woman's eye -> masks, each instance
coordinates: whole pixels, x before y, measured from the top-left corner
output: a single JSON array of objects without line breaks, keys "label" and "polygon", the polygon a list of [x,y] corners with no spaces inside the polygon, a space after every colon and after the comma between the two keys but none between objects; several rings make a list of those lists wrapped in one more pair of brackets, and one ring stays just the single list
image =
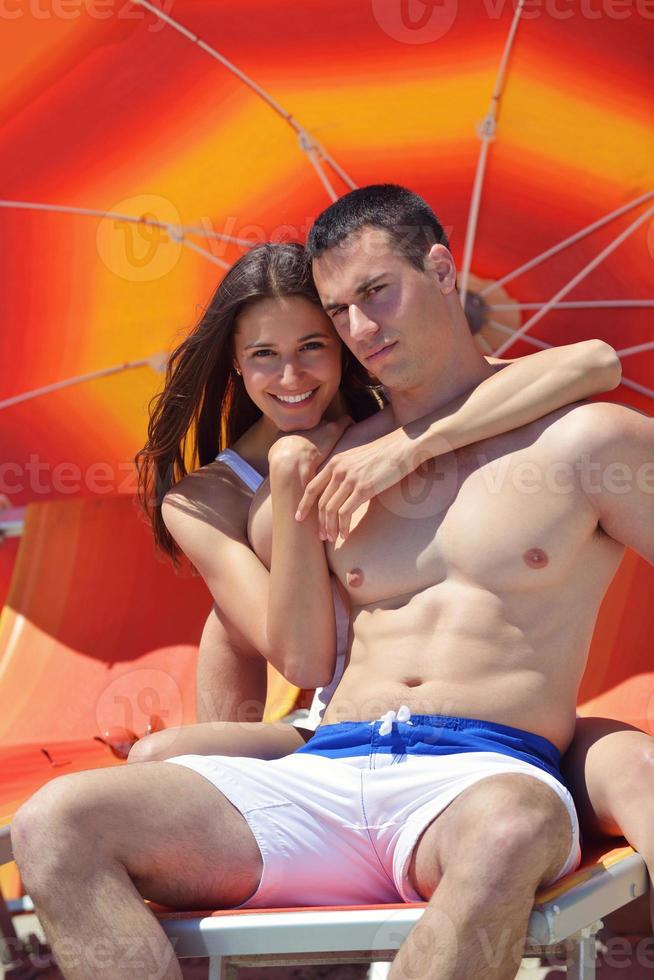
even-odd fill
[{"label": "woman's eye", "polygon": [[324,348],[324,344],[320,342],[310,342],[302,346],[304,350],[315,350]]},{"label": "woman's eye", "polygon": [[266,356],[275,353],[271,350],[267,349],[260,349],[254,352],[253,357],[257,358],[262,356]]}]

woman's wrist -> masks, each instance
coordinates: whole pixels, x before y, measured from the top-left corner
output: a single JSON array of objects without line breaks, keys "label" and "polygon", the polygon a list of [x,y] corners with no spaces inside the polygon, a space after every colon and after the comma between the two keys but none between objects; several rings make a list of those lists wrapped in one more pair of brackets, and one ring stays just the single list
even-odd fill
[{"label": "woman's wrist", "polygon": [[315,448],[299,437],[291,436],[285,436],[278,440],[271,448],[268,455],[269,463],[269,475],[271,488],[277,485],[282,481],[300,482],[304,486],[315,474],[318,463]]},{"label": "woman's wrist", "polygon": [[301,436],[291,435],[285,435],[275,441],[268,452],[268,461],[271,468],[292,467],[302,463],[306,464],[315,454],[315,449],[305,440]]}]

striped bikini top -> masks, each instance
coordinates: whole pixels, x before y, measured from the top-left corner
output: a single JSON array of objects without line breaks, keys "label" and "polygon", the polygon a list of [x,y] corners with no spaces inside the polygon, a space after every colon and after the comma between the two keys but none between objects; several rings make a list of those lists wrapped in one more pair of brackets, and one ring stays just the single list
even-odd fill
[{"label": "striped bikini top", "polygon": [[256,492],[265,478],[260,474],[243,458],[233,450],[228,448],[219,453],[216,457],[216,461],[224,462],[245,484],[251,491]]}]

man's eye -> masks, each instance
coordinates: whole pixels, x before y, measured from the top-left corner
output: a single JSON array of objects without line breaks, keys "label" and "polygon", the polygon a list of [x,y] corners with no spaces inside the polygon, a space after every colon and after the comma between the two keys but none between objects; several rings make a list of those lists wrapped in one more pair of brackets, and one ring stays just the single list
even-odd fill
[{"label": "man's eye", "polygon": [[344,306],[340,306],[333,310],[331,314],[332,318],[336,318],[338,316],[347,311],[347,307]]},{"label": "man's eye", "polygon": [[367,292],[367,296],[372,296],[379,292],[385,288],[385,284],[378,285],[371,287]]}]

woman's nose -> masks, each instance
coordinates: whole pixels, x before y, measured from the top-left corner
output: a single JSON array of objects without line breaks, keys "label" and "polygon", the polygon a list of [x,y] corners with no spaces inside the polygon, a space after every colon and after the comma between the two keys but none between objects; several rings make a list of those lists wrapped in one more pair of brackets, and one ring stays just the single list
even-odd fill
[{"label": "woman's nose", "polygon": [[287,360],[282,364],[281,373],[281,383],[290,387],[297,383],[297,380],[301,372],[297,363],[293,360]]}]

